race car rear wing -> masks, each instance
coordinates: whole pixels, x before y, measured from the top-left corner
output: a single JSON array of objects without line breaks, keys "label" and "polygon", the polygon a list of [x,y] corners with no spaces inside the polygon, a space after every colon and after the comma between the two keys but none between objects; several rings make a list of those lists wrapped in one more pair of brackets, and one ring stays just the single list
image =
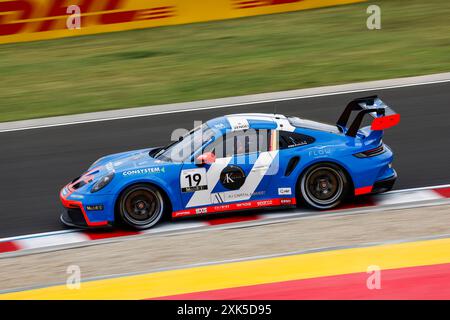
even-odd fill
[{"label": "race car rear wing", "polygon": [[364,117],[367,114],[371,115],[374,119],[371,125],[371,130],[383,130],[394,126],[398,124],[400,120],[400,114],[398,114],[375,95],[356,99],[350,102],[346,107],[336,124],[344,130],[347,128],[347,123],[349,120],[352,111],[359,111],[351,124],[345,134],[348,136],[355,137],[360,127]]}]

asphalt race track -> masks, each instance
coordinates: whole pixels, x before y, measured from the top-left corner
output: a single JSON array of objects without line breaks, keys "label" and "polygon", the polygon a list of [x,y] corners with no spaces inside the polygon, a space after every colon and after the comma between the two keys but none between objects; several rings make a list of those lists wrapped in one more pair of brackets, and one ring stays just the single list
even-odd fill
[{"label": "asphalt race track", "polygon": [[192,129],[195,120],[205,121],[211,118],[225,114],[247,112],[274,112],[274,104],[278,113],[334,123],[347,103],[353,98],[375,94],[379,95],[382,99],[402,116],[400,126],[387,130],[384,141],[393,148],[396,156],[394,165],[399,175],[395,188],[399,189],[446,184],[450,183],[449,157],[450,125],[450,83],[442,83],[359,93],[303,99],[200,111],[170,114],[30,130],[0,133],[0,237],[59,230],[65,228],[59,223],[60,206],[58,195],[60,188],[83,171],[100,156],[123,151],[167,144],[174,129],[181,128]]}]

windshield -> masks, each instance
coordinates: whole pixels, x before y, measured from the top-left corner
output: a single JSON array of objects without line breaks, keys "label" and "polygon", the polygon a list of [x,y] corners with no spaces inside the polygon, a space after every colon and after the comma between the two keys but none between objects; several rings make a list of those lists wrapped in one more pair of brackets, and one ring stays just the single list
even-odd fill
[{"label": "windshield", "polygon": [[160,160],[174,162],[183,162],[188,158],[197,150],[201,148],[204,144],[212,139],[215,135],[214,131],[209,128],[206,123],[198,127],[191,131],[186,135],[181,138],[181,140],[172,143],[167,146],[159,151],[155,156],[155,158]]}]

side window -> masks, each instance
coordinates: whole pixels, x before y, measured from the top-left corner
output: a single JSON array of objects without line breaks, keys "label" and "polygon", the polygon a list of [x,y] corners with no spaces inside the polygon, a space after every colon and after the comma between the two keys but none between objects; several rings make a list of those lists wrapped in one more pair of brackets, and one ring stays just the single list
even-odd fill
[{"label": "side window", "polygon": [[206,147],[204,152],[212,152],[219,158],[226,157],[230,157],[234,155],[246,154],[268,151],[270,138],[270,130],[261,130],[249,129],[247,130],[232,132],[228,133],[216,140],[213,144]]},{"label": "side window", "polygon": [[297,147],[313,143],[315,140],[314,138],[307,135],[297,133],[293,132],[281,131],[279,133],[279,149],[286,149],[290,148]]}]

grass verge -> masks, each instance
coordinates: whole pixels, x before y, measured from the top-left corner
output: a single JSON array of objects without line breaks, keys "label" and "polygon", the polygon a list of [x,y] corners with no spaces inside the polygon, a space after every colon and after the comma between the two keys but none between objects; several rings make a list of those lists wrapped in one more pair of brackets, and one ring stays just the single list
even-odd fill
[{"label": "grass verge", "polygon": [[382,30],[369,31],[366,27],[368,3],[215,22],[139,30],[37,42],[0,45],[0,72],[2,79],[0,89],[0,121],[6,121],[186,101],[362,81],[427,74],[450,71],[450,2],[446,0],[382,0],[374,2],[382,9]]}]

